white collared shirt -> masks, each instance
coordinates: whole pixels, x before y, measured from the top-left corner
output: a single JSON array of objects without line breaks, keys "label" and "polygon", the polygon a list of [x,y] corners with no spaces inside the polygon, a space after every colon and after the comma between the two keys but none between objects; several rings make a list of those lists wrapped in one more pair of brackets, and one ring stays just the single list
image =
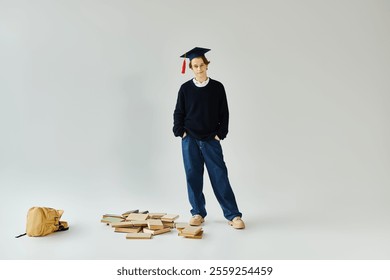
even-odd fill
[{"label": "white collared shirt", "polygon": [[203,82],[201,82],[197,81],[194,77],[193,80],[194,84],[198,87],[205,87],[209,82],[209,78],[208,78]]}]

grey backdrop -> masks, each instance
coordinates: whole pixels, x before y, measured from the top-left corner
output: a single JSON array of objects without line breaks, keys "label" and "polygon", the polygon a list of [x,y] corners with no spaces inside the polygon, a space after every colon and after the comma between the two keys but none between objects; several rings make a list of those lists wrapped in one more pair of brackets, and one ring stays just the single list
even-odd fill
[{"label": "grey backdrop", "polygon": [[[34,1],[0,0],[0,113],[1,259],[164,259],[388,259],[390,255],[389,191],[390,181],[389,84],[390,70],[390,5],[388,1],[371,0],[291,1],[170,1],[38,0]],[[172,115],[179,86],[192,77],[189,71],[184,77],[180,72],[182,60],[178,56],[195,46],[211,48],[209,55],[209,76],[223,82],[227,91],[231,116],[229,136],[222,143],[232,185],[247,226],[245,231],[234,231],[227,226],[206,179],[205,189],[209,215],[205,225],[205,238],[199,241],[179,239],[174,233],[141,242],[127,240],[100,223],[101,214],[110,212],[119,213],[133,209],[180,214],[181,222],[190,218],[179,139],[172,135]],[[71,231],[42,238],[13,239],[15,235],[24,232],[27,209],[33,206],[47,206],[66,210],[63,217],[70,223]]]}]

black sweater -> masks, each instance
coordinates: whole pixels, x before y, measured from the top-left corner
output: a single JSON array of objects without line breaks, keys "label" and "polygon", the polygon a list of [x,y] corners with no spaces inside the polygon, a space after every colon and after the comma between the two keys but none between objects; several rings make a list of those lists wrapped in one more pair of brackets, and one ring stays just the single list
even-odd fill
[{"label": "black sweater", "polygon": [[182,137],[185,132],[197,139],[202,140],[206,140],[214,138],[217,135],[220,139],[224,139],[228,132],[229,113],[226,95],[224,87],[220,82],[210,79],[208,84],[204,87],[197,87],[191,79],[181,86],[179,91],[176,105],[173,116],[174,118],[174,124],[173,129],[174,135]]}]

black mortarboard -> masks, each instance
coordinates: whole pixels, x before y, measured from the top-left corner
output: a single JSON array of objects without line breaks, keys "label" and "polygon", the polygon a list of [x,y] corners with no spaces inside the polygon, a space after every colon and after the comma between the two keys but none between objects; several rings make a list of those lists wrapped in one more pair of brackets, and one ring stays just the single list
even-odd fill
[{"label": "black mortarboard", "polygon": [[186,73],[185,72],[186,64],[186,59],[187,57],[190,61],[194,58],[199,57],[203,55],[207,52],[211,50],[209,49],[198,47],[196,47],[191,50],[180,56],[180,57],[184,58],[184,60],[182,66],[182,74]]}]

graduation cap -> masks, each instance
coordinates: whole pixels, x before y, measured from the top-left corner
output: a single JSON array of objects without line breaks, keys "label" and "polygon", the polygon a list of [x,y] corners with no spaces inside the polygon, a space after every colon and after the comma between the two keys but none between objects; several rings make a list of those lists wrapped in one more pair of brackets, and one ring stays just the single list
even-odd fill
[{"label": "graduation cap", "polygon": [[183,74],[185,73],[186,65],[186,59],[187,57],[190,61],[194,58],[202,56],[207,52],[211,50],[209,49],[198,47],[196,47],[191,50],[180,56],[180,57],[184,58],[182,66],[182,70],[181,73]]}]

